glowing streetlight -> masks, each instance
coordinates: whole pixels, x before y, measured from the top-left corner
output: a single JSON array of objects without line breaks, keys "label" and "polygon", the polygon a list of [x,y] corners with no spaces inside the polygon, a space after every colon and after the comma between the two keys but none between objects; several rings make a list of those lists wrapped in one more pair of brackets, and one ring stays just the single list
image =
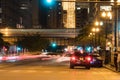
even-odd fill
[{"label": "glowing streetlight", "polygon": [[100,22],[96,21],[95,24],[95,26],[103,26],[103,22],[101,20]]},{"label": "glowing streetlight", "polygon": [[93,27],[92,32],[96,32],[95,33],[100,31],[100,29],[98,28],[94,28]]},{"label": "glowing streetlight", "polygon": [[112,13],[109,11],[103,11],[101,15],[102,15],[102,17],[110,19],[112,19]]}]

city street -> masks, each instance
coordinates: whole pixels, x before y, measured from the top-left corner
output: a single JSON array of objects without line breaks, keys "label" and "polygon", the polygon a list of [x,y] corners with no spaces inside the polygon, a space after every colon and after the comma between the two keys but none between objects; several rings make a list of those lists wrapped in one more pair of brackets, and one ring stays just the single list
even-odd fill
[{"label": "city street", "polygon": [[103,67],[104,68],[95,68],[93,67],[89,70],[87,70],[82,67],[77,67],[74,69],[69,69],[69,64],[67,63],[58,63],[53,61],[55,60],[50,60],[42,61],[38,59],[35,59],[31,61],[27,60],[28,61],[22,61],[14,63],[1,63],[0,66],[0,79],[3,80],[9,80],[7,79],[12,80],[119,80],[120,78],[120,73],[114,72]]}]

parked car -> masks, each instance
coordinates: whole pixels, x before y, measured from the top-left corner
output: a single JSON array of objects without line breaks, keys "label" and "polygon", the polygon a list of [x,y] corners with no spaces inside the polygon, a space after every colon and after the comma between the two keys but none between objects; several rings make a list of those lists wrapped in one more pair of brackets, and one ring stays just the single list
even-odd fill
[{"label": "parked car", "polygon": [[82,53],[78,51],[79,52],[74,52],[71,57],[70,60],[70,68],[73,69],[74,69],[75,66],[85,66],[86,69],[90,69],[90,63],[92,59],[92,57],[90,56],[85,52]]},{"label": "parked car", "polygon": [[91,66],[98,67],[102,67],[103,65],[103,60],[101,56],[97,53],[95,53],[91,54],[92,57]]}]

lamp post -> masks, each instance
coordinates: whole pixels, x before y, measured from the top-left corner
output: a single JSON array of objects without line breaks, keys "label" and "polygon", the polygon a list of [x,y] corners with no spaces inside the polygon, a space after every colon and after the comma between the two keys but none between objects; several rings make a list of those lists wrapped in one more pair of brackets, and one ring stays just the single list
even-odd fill
[{"label": "lamp post", "polygon": [[108,25],[107,25],[109,20],[113,19],[112,18],[112,13],[110,11],[106,11],[104,10],[101,15],[105,20],[105,40],[106,38],[105,43],[105,48],[107,46],[108,34]]},{"label": "lamp post", "polygon": [[92,39],[90,39],[90,44],[93,45],[94,45],[94,35],[96,35],[92,32],[87,36]]},{"label": "lamp post", "polygon": [[[99,30],[102,25],[103,27],[103,22],[101,21],[96,21],[95,24],[95,26],[99,28]],[[98,45],[100,45],[100,33],[98,33]]]},{"label": "lamp post", "polygon": [[[108,21],[112,19],[112,13],[110,11],[104,11],[102,12],[102,16],[105,19],[105,39],[106,39],[106,42],[108,38],[108,24],[110,23]],[[106,43],[107,43],[107,42]]]},{"label": "lamp post", "polygon": [[96,40],[96,33],[99,32],[100,29],[96,27],[92,29],[92,32],[95,33],[95,40],[94,47],[96,47],[96,43],[97,45]]},{"label": "lamp post", "polygon": [[114,47],[115,51],[114,49],[115,53],[117,50],[117,19],[118,14],[117,10],[118,12],[117,4],[117,0],[114,0]]},{"label": "lamp post", "polygon": [[108,64],[110,61],[111,54],[110,51],[110,46],[107,44],[108,40],[108,29],[109,31],[108,26],[109,23],[107,22],[112,19],[112,13],[109,11],[105,11],[105,9],[102,13],[102,16],[105,20],[105,52],[104,56],[105,54],[105,59],[104,64]]}]

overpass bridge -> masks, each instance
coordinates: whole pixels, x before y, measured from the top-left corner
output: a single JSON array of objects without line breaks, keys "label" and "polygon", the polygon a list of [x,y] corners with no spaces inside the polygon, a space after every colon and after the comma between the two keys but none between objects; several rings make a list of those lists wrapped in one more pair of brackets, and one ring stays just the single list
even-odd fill
[{"label": "overpass bridge", "polygon": [[74,38],[79,34],[80,30],[81,29],[11,29],[5,28],[7,29],[0,29],[0,33],[2,33],[4,37],[17,37],[26,35],[30,34],[28,35],[33,35],[38,34],[42,36],[40,37],[49,37],[47,38],[51,37],[55,37],[58,38],[56,37],[63,38]]},{"label": "overpass bridge", "polygon": [[72,45],[74,42],[74,38],[77,37],[78,33],[79,35],[80,29],[11,29],[5,28],[7,29],[0,29],[0,33],[4,34],[3,35],[3,39],[8,42],[12,44],[16,41],[23,36],[28,35],[33,35],[38,34],[42,36],[40,37],[46,38],[50,38],[48,39],[52,42],[55,42],[59,45],[68,45],[66,44]]}]

